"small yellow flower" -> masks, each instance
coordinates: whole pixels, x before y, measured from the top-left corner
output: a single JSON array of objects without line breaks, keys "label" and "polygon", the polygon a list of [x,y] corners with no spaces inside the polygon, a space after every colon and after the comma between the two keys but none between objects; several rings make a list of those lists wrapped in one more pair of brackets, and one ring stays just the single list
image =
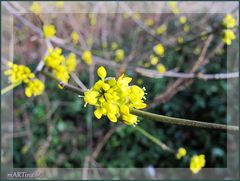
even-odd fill
[{"label": "small yellow flower", "polygon": [[118,48],[118,44],[116,42],[112,42],[111,47],[112,50],[116,50]]},{"label": "small yellow flower", "polygon": [[156,32],[158,35],[162,35],[165,31],[166,33],[167,28],[168,27],[164,24],[160,26],[156,29]]},{"label": "small yellow flower", "polygon": [[191,158],[190,165],[190,170],[193,171],[191,172],[195,174],[197,173],[204,167],[206,163],[205,159],[205,155],[201,154],[199,155],[195,155]]},{"label": "small yellow flower", "polygon": [[224,31],[222,35],[222,39],[224,43],[225,42],[227,45],[231,45],[232,40],[236,39],[236,37],[233,31],[229,29],[228,29]]},{"label": "small yellow flower", "polygon": [[153,49],[156,54],[160,56],[164,56],[164,52],[165,50],[163,45],[161,44],[157,44],[156,47],[155,45]]},{"label": "small yellow flower", "polygon": [[146,105],[143,101],[145,98],[145,94],[144,90],[139,87],[135,85],[131,86],[127,85],[131,82],[132,78],[122,75],[116,80],[115,78],[111,77],[106,78],[107,74],[105,68],[101,66],[97,71],[98,75],[102,80],[97,81],[91,89],[86,91],[84,94],[85,107],[87,103],[95,106],[96,108],[94,112],[95,118],[99,119],[103,116],[107,116],[111,122],[117,122],[119,118],[119,120],[128,125],[136,125],[138,121],[137,116],[130,114],[130,108],[141,109],[146,107]]},{"label": "small yellow flower", "polygon": [[149,26],[150,27],[154,25],[154,20],[150,18],[149,18],[144,21],[145,25]]},{"label": "small yellow flower", "polygon": [[185,24],[187,22],[187,18],[185,16],[181,16],[179,20],[179,21],[181,24]]},{"label": "small yellow flower", "polygon": [[98,68],[97,73],[98,75],[102,80],[105,79],[105,78],[107,74],[105,68],[102,66]]},{"label": "small yellow flower", "polygon": [[43,28],[43,32],[45,37],[48,38],[55,36],[56,32],[55,26],[53,25],[44,25]]},{"label": "small yellow flower", "polygon": [[26,87],[25,90],[25,95],[28,96],[26,97],[37,96],[43,93],[44,89],[45,86],[44,86],[43,82],[38,79],[34,79],[28,82]]},{"label": "small yellow flower", "polygon": [[185,148],[181,147],[178,149],[177,155],[176,153],[176,158],[179,159],[184,158],[182,157],[186,156],[187,152]]},{"label": "small yellow flower", "polygon": [[223,22],[224,27],[228,28],[232,28],[236,26],[236,20],[231,16],[233,15],[228,14],[224,17]]},{"label": "small yellow flower", "polygon": [[185,33],[189,32],[190,28],[189,25],[185,24],[183,28],[184,32],[187,32]]},{"label": "small yellow flower", "polygon": [[85,63],[90,64],[92,63],[92,56],[91,51],[87,50],[88,51],[84,51],[82,55],[82,58]]},{"label": "small yellow flower", "polygon": [[68,57],[66,58],[65,63],[65,64],[67,68],[67,70],[69,73],[74,71],[77,65],[76,55],[74,53],[70,53]]},{"label": "small yellow flower", "polygon": [[122,61],[124,58],[124,50],[120,49],[118,49],[118,51],[117,49],[115,53],[116,57],[117,62],[118,61]]},{"label": "small yellow flower", "polygon": [[77,44],[79,40],[79,36],[77,32],[73,31],[71,34],[71,38],[74,44]]},{"label": "small yellow flower", "polygon": [[31,11],[36,14],[37,14],[41,13],[42,9],[41,5],[37,2],[33,2],[31,6],[30,7],[30,11]]},{"label": "small yellow flower", "polygon": [[180,12],[179,8],[177,6],[177,2],[170,1],[169,3],[168,1],[168,6],[169,6],[172,12],[172,13],[177,14]]},{"label": "small yellow flower", "polygon": [[184,40],[182,36],[179,36],[177,40],[179,44],[182,44]]},{"label": "small yellow flower", "polygon": [[95,26],[97,21],[95,15],[93,13],[89,13],[88,15],[89,23],[91,26]]},{"label": "small yellow flower", "polygon": [[132,18],[135,20],[139,20],[141,17],[142,16],[138,13],[133,13]]},{"label": "small yellow flower", "polygon": [[156,65],[158,63],[159,59],[158,57],[154,56],[150,56],[150,61],[152,65]]},{"label": "small yellow flower", "polygon": [[162,64],[158,64],[157,67],[157,71],[162,74],[163,73],[167,72],[166,71],[166,67]]},{"label": "small yellow flower", "polygon": [[57,8],[62,8],[64,5],[64,1],[57,1],[56,0],[55,5]]}]

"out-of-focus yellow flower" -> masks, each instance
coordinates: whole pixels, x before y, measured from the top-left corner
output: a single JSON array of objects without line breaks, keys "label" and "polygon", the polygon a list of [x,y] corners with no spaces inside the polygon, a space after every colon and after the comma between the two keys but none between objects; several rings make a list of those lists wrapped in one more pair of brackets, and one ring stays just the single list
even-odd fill
[{"label": "out-of-focus yellow flower", "polygon": [[199,55],[201,50],[199,47],[196,47],[194,50],[194,54]]},{"label": "out-of-focus yellow flower", "polygon": [[145,94],[144,90],[139,87],[135,85],[131,86],[127,85],[131,82],[132,78],[122,75],[116,80],[115,78],[111,77],[106,78],[107,74],[104,67],[100,67],[97,72],[101,80],[97,81],[91,89],[86,91],[84,94],[85,107],[87,103],[93,105],[97,108],[94,112],[95,118],[99,119],[103,116],[107,116],[111,122],[117,122],[118,119],[122,121],[128,125],[136,125],[138,121],[137,116],[130,114],[130,108],[141,109],[145,108],[146,104],[144,103],[143,99],[145,99]]},{"label": "out-of-focus yellow flower", "polygon": [[129,14],[127,13],[123,13],[123,17],[126,19],[129,18]]},{"label": "out-of-focus yellow flower", "polygon": [[181,16],[179,19],[179,21],[181,24],[185,24],[187,22],[187,18],[185,16]]},{"label": "out-of-focus yellow flower", "polygon": [[67,66],[67,71],[70,73],[74,71],[77,65],[76,55],[74,53],[70,53],[68,57],[66,58],[65,62],[66,68]]},{"label": "out-of-focus yellow flower", "polygon": [[111,47],[112,50],[116,50],[118,48],[118,44],[116,42],[112,42]]},{"label": "out-of-focus yellow flower", "polygon": [[146,68],[147,68],[151,66],[152,65],[148,62],[146,62],[142,65]]},{"label": "out-of-focus yellow flower", "polygon": [[229,29],[226,30],[225,29],[222,35],[222,39],[224,43],[225,42],[227,45],[231,45],[232,39],[233,41],[236,37],[233,31]]},{"label": "out-of-focus yellow flower", "polygon": [[82,58],[85,63],[90,64],[92,63],[92,56],[91,51],[87,50],[88,51],[84,51],[82,55]]},{"label": "out-of-focus yellow flower", "polygon": [[179,44],[182,44],[184,40],[182,36],[179,36],[177,40]]},{"label": "out-of-focus yellow flower", "polygon": [[55,5],[57,8],[62,8],[64,5],[64,1],[57,1],[56,0]]},{"label": "out-of-focus yellow flower", "polygon": [[77,32],[73,31],[71,34],[71,38],[74,44],[77,44],[79,40],[79,36]]},{"label": "out-of-focus yellow flower", "polygon": [[177,2],[170,1],[169,3],[168,1],[168,6],[169,6],[173,14],[178,14],[180,11],[178,7],[177,6]]},{"label": "out-of-focus yellow flower", "polygon": [[181,147],[178,149],[177,155],[176,153],[176,158],[179,159],[184,158],[182,157],[186,156],[187,152],[185,148]]},{"label": "out-of-focus yellow flower", "polygon": [[28,83],[30,79],[34,78],[35,76],[27,66],[14,64],[8,60],[7,65],[9,69],[8,69],[4,71],[4,75],[8,76],[8,81],[13,84],[24,82],[24,83]]},{"label": "out-of-focus yellow flower", "polygon": [[25,89],[25,95],[28,97],[41,95],[43,93],[44,89],[45,86],[44,86],[43,82],[38,79],[32,79],[34,80],[30,80],[27,84],[26,88]]},{"label": "out-of-focus yellow flower", "polygon": [[89,13],[88,15],[89,23],[91,26],[95,26],[97,21],[97,20],[94,14],[93,13]]},{"label": "out-of-focus yellow flower", "polygon": [[150,61],[152,65],[156,65],[158,63],[159,59],[158,57],[154,56],[150,56]]},{"label": "out-of-focus yellow flower", "polygon": [[158,72],[161,73],[165,73],[166,71],[166,67],[162,64],[158,64],[157,67],[156,67]]},{"label": "out-of-focus yellow flower", "polygon": [[223,25],[227,28],[233,28],[236,24],[236,20],[231,16],[233,15],[228,14],[224,17],[223,21]]},{"label": "out-of-focus yellow flower", "polygon": [[124,58],[124,50],[120,49],[118,49],[119,50],[116,50],[115,54],[117,62],[118,61],[122,61]]},{"label": "out-of-focus yellow flower", "polygon": [[165,32],[166,32],[167,28],[168,27],[164,24],[160,25],[156,30],[156,34],[161,35]]},{"label": "out-of-focus yellow flower", "polygon": [[106,49],[108,47],[108,43],[107,42],[103,42],[102,44],[102,48]]},{"label": "out-of-focus yellow flower", "polygon": [[150,27],[154,25],[154,20],[150,18],[149,18],[144,21],[145,25],[149,26]]},{"label": "out-of-focus yellow flower", "polygon": [[189,32],[190,28],[189,25],[185,24],[183,28],[184,32],[187,32],[185,33]]},{"label": "out-of-focus yellow flower", "polygon": [[55,36],[56,32],[55,26],[53,25],[44,25],[43,28],[43,32],[45,37],[48,38]]},{"label": "out-of-focus yellow flower", "polygon": [[42,9],[41,5],[37,2],[33,2],[30,7],[30,11],[36,14],[37,14],[41,13]]},{"label": "out-of-focus yellow flower", "polygon": [[132,17],[134,20],[139,20],[141,17],[142,16],[138,13],[134,13],[133,12]]},{"label": "out-of-focus yellow flower", "polygon": [[190,170],[193,171],[191,172],[195,174],[197,173],[204,167],[206,162],[205,159],[205,155],[201,154],[199,155],[195,155],[191,158],[190,165]]},{"label": "out-of-focus yellow flower", "polygon": [[164,56],[164,52],[165,50],[163,45],[161,44],[157,44],[156,47],[155,45],[153,49],[156,54],[160,56]]}]

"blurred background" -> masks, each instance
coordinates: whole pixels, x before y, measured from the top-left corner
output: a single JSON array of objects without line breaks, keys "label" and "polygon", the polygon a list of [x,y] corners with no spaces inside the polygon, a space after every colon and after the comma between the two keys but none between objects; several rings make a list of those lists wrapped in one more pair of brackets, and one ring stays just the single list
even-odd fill
[{"label": "blurred background", "polygon": [[[238,3],[221,3],[213,2],[196,4],[188,2],[170,3],[165,2],[143,3],[116,3],[101,2],[97,3],[59,2],[38,2],[40,13],[31,12],[32,2],[6,2],[2,7],[2,24],[3,28],[2,37],[2,60],[11,60],[15,63],[29,66],[33,72],[43,58],[47,49],[46,41],[37,33],[45,23],[55,25],[57,31],[56,36],[51,41],[53,47],[61,47],[65,56],[71,52],[75,53],[78,61],[77,67],[74,73],[88,89],[98,78],[95,71],[101,64],[108,70],[108,76],[119,76],[123,72],[133,78],[133,83],[146,88],[148,106],[146,110],[157,114],[222,124],[237,124],[238,116],[238,31],[235,31],[237,38],[228,46],[222,41],[222,20],[227,13],[232,15],[238,21]],[[153,179],[166,177],[165,173],[157,170],[157,168],[189,168],[190,155],[202,153],[206,155],[206,168],[227,168],[227,133],[169,125],[151,121],[140,118],[139,126],[176,151],[180,146],[186,148],[189,154],[182,160],[177,160],[174,156],[146,138],[132,126],[125,126],[120,123],[111,123],[105,116],[98,121],[93,114],[93,110],[91,106],[84,107],[84,99],[71,92],[60,89],[55,82],[38,73],[37,77],[45,82],[45,91],[41,96],[27,98],[24,93],[24,88],[20,86],[14,89],[12,98],[10,94],[2,96],[2,111],[6,113],[2,117],[2,127],[3,131],[2,144],[8,145],[9,139],[13,141],[13,157],[7,157],[8,150],[2,150],[2,163],[7,164],[13,161],[13,168],[107,168],[91,175],[85,169],[80,177],[85,178],[104,178],[104,174],[112,178],[119,178],[115,168],[128,168],[123,172],[124,178],[134,178],[131,172],[131,168],[146,168],[148,177]],[[238,159],[230,158],[233,166],[226,171],[215,173],[222,178],[235,178],[238,174]],[[160,43],[164,46],[165,52],[163,56],[158,56],[157,64],[150,58],[153,53],[153,47]],[[94,64],[89,65],[84,62],[80,55],[84,50],[91,50]],[[229,136],[232,141],[229,150],[236,151],[238,144],[235,136]],[[119,49],[124,51],[124,58],[120,62],[116,58],[116,53]],[[13,126],[6,121],[9,117],[11,107],[13,111]],[[71,35],[73,31],[79,35],[77,42],[73,42]],[[2,75],[2,88],[7,85],[7,78]],[[171,178],[178,178],[178,173],[171,172]],[[161,72],[159,64],[165,67],[166,71]],[[196,178],[205,178],[200,173]],[[227,55],[227,50],[234,52]],[[229,113],[226,111],[230,103]],[[76,84],[71,79],[69,83]],[[217,12],[220,8],[224,12]]]}]

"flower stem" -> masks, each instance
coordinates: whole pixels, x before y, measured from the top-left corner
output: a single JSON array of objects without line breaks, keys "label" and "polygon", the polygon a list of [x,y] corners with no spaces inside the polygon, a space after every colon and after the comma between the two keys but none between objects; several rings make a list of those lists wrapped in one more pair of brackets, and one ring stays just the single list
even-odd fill
[{"label": "flower stem", "polygon": [[138,116],[143,117],[147,119],[164,123],[172,124],[177,125],[187,126],[192,127],[209,129],[223,131],[237,131],[239,130],[238,126],[231,126],[220,124],[204,122],[191,120],[178,118],[171,117],[160,115],[155,114],[144,111],[133,109],[131,109],[131,113]]},{"label": "flower stem", "polygon": [[160,146],[162,149],[170,152],[174,153],[174,150],[173,150],[167,146],[167,145],[163,143],[158,139],[143,129],[138,126],[135,126],[136,130],[137,130],[153,142]]},{"label": "flower stem", "polygon": [[21,82],[17,82],[19,83],[12,84],[2,89],[1,90],[1,95],[2,95],[8,92],[16,87],[21,84]]}]

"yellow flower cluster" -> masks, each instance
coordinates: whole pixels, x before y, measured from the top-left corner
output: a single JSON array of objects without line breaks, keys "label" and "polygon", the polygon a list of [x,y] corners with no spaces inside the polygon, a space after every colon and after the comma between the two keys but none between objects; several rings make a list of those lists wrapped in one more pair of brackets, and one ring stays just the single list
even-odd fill
[{"label": "yellow flower cluster", "polygon": [[4,72],[5,75],[8,76],[8,80],[13,84],[24,83],[26,84],[25,93],[26,96],[28,97],[40,95],[44,90],[44,86],[43,82],[38,79],[35,78],[35,76],[27,66],[14,64],[11,62],[7,62],[7,65],[9,69],[5,71]]},{"label": "yellow flower cluster", "polygon": [[90,65],[91,63],[92,65],[92,56],[91,51],[87,50],[83,52],[82,56],[82,60],[86,63]]},{"label": "yellow flower cluster", "polygon": [[118,48],[118,44],[116,42],[112,42],[111,47],[112,50],[116,50]]},{"label": "yellow flower cluster", "polygon": [[156,47],[155,45],[153,49],[156,54],[160,56],[164,56],[164,52],[165,50],[163,45],[159,43],[158,45],[157,43]]},{"label": "yellow flower cluster", "polygon": [[229,14],[228,14],[224,17],[223,21],[223,25],[226,29],[227,27],[227,29],[223,31],[222,35],[222,39],[224,43],[225,42],[227,45],[231,45],[232,40],[236,39],[236,37],[232,29],[233,28],[236,26],[236,20]]},{"label": "yellow flower cluster", "polygon": [[228,14],[224,17],[223,22],[224,27],[229,28],[234,28],[236,25],[236,20],[231,16],[233,15]]},{"label": "yellow flower cluster", "polygon": [[164,73],[166,72],[166,67],[162,64],[157,64],[157,68],[156,66],[158,72],[163,74]]},{"label": "yellow flower cluster", "polygon": [[166,32],[167,28],[168,27],[164,24],[162,25],[160,25],[156,30],[156,34],[161,35],[165,32]]},{"label": "yellow flower cluster", "polygon": [[27,85],[25,89],[25,95],[28,97],[41,95],[43,93],[44,89],[45,86],[44,86],[43,82],[38,79],[34,79],[30,81],[29,80],[29,84],[28,82]]},{"label": "yellow flower cluster", "polygon": [[115,78],[111,77],[106,78],[107,74],[106,69],[102,66],[98,68],[97,73],[101,80],[97,81],[93,87],[85,92],[84,95],[85,107],[87,103],[96,107],[94,114],[96,118],[100,119],[103,115],[108,117],[111,122],[117,122],[117,120],[121,120],[124,123],[128,125],[136,125],[138,122],[137,116],[130,113],[130,108],[141,109],[145,108],[146,104],[144,103],[143,99],[145,99],[145,94],[144,90],[136,85],[129,86],[130,81],[131,83],[132,78],[124,76],[124,74],[120,76],[117,80]]},{"label": "yellow flower cluster", "polygon": [[42,9],[41,5],[37,2],[33,2],[31,6],[30,7],[30,11],[36,14],[37,14],[41,13]]},{"label": "yellow flower cluster", "polygon": [[45,37],[45,38],[49,38],[55,36],[56,32],[55,26],[53,25],[44,25],[43,28],[43,33]]},{"label": "yellow flower cluster", "polygon": [[179,19],[179,21],[181,24],[185,24],[187,22],[187,18],[185,16],[181,16]]},{"label": "yellow flower cluster", "polygon": [[170,1],[169,3],[168,1],[168,6],[169,6],[173,14],[178,14],[180,11],[178,7],[177,6],[177,2]]},{"label": "yellow flower cluster", "polygon": [[45,56],[44,60],[46,67],[50,68],[54,76],[60,80],[65,83],[68,83],[69,77],[70,79],[69,73],[73,72],[75,69],[77,65],[76,57],[75,54],[71,53],[66,59],[62,54],[62,49],[58,48],[55,48],[55,50],[50,49],[47,51],[50,53],[46,56]]},{"label": "yellow flower cluster", "polygon": [[124,50],[122,49],[118,49],[118,51],[117,49],[115,53],[116,59],[118,62],[119,62],[123,60],[125,55],[124,54]]},{"label": "yellow flower cluster", "polygon": [[177,155],[176,153],[176,158],[179,159],[184,158],[182,157],[186,156],[187,152],[185,148],[181,147],[178,149]]},{"label": "yellow flower cluster", "polygon": [[154,20],[150,18],[148,18],[144,21],[145,25],[146,25],[150,27],[154,25]]},{"label": "yellow flower cluster", "polygon": [[79,40],[79,36],[77,32],[73,31],[71,34],[71,38],[74,44],[77,44]]},{"label": "yellow flower cluster", "polygon": [[205,155],[201,154],[199,155],[195,155],[191,158],[190,165],[190,170],[193,171],[191,172],[195,174],[197,173],[204,167],[206,163],[205,159]]},{"label": "yellow flower cluster", "polygon": [[91,26],[95,26],[97,22],[96,16],[92,13],[89,13],[88,15],[89,23]]}]

